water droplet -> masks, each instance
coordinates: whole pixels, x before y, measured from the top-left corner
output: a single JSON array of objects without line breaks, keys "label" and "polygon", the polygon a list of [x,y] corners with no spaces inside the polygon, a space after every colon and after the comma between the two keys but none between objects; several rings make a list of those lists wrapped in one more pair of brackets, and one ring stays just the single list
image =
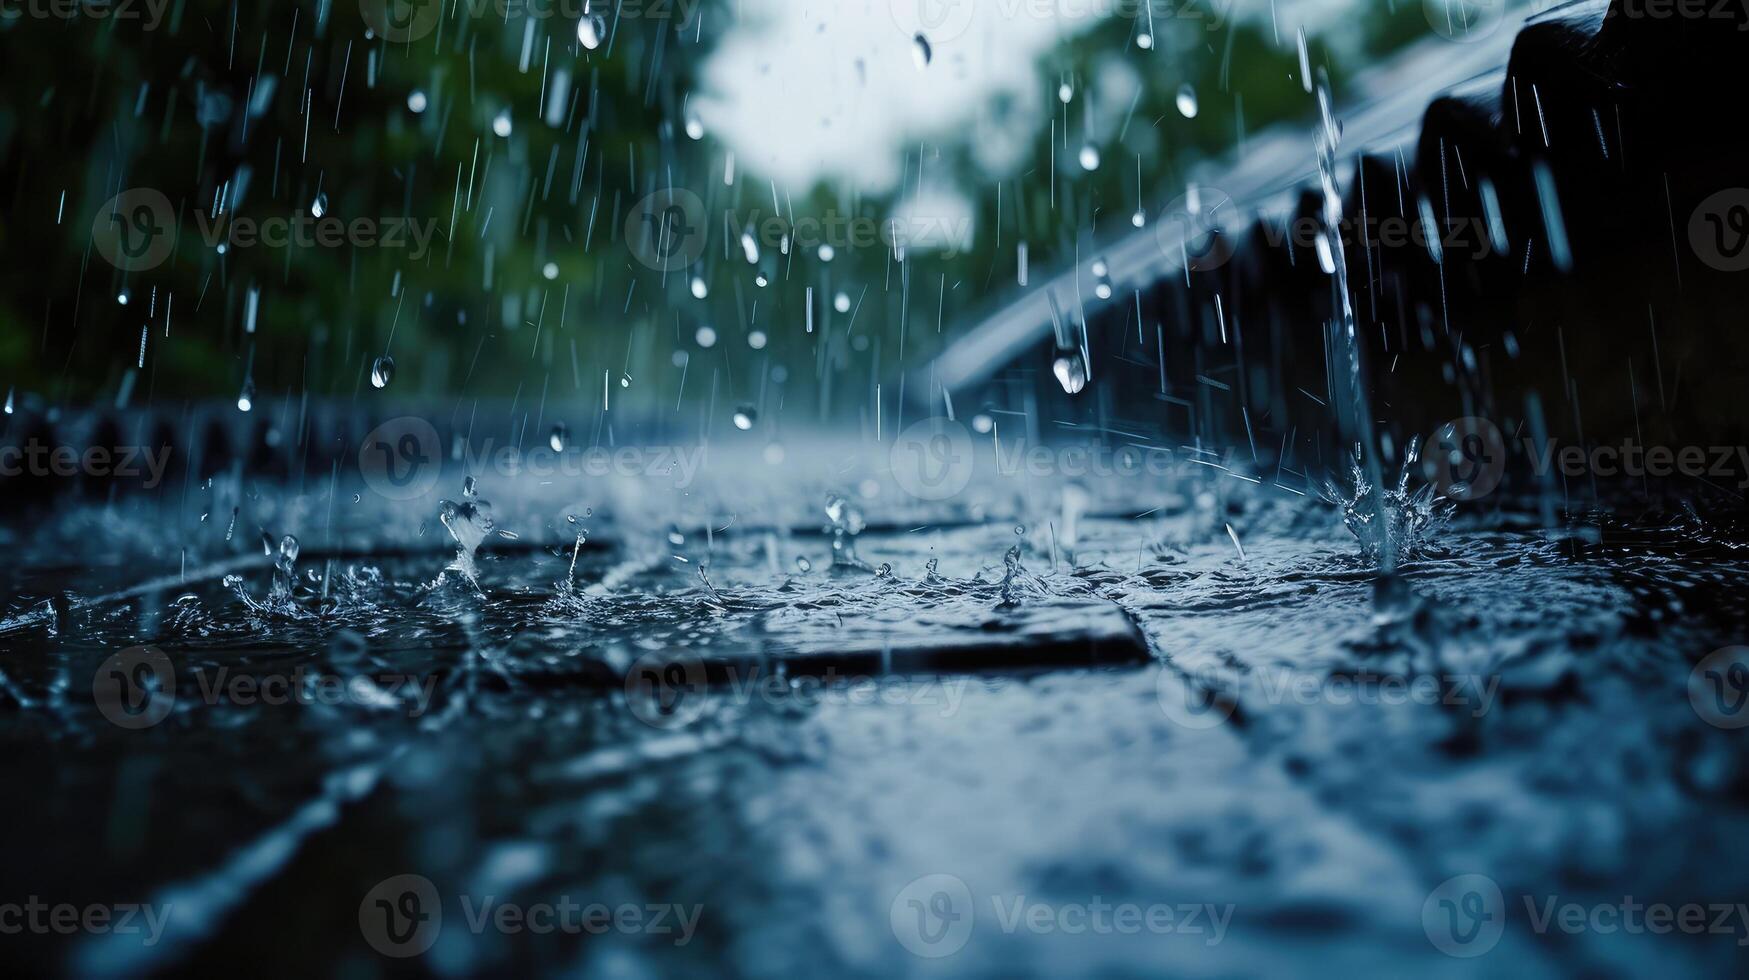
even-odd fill
[{"label": "water droplet", "polygon": [[4,411],[6,415],[11,415],[15,413],[15,389],[9,388],[4,407]]},{"label": "water droplet", "polygon": [[753,405],[743,404],[736,409],[733,416],[733,422],[737,429],[744,431],[750,430],[757,419],[757,412]]},{"label": "water droplet", "polygon": [[850,299],[846,293],[841,291],[837,293],[834,299],[834,309],[840,314],[849,312],[851,304]]},{"label": "water droplet", "polygon": [[1153,39],[1150,33],[1142,33],[1137,36],[1136,41],[1137,47],[1143,50],[1150,50],[1153,46]]},{"label": "water droplet", "polygon": [[1060,83],[1057,94],[1060,102],[1066,104],[1072,101],[1074,92],[1072,85],[1067,80]]},{"label": "water droplet", "polygon": [[324,192],[319,192],[312,202],[310,210],[312,216],[319,219],[325,216],[328,210],[328,195]]},{"label": "water droplet", "polygon": [[707,325],[703,325],[696,329],[695,338],[698,345],[702,348],[711,348],[716,343],[717,337],[716,331],[711,327]]},{"label": "water droplet", "polygon": [[1100,152],[1095,144],[1090,141],[1083,145],[1079,153],[1079,163],[1084,170],[1089,172],[1097,170],[1100,164]]},{"label": "water droplet", "polygon": [[629,388],[631,381],[629,374],[622,373],[622,376],[620,380],[620,386],[623,388]]},{"label": "water droplet", "polygon": [[798,556],[795,561],[798,571],[805,573],[811,571],[812,566],[810,561],[806,557]]},{"label": "water droplet", "polygon": [[913,42],[913,53],[917,68],[921,70],[927,67],[931,63],[933,56],[933,51],[931,43],[921,31],[914,35]]},{"label": "water droplet", "polygon": [[705,133],[704,125],[696,114],[689,113],[685,121],[684,128],[687,136],[691,139],[696,141],[702,139]]},{"label": "water droplet", "polygon": [[755,275],[755,282],[756,286],[763,288],[768,285],[768,278],[762,273],[760,273]]},{"label": "water droplet", "polygon": [[767,336],[763,331],[756,330],[749,332],[748,339],[748,344],[751,349],[757,350],[761,350],[766,347],[768,340]]},{"label": "water droplet", "polygon": [[379,389],[386,388],[392,381],[395,369],[395,363],[392,357],[386,354],[375,359],[372,367],[370,380],[373,386]]},{"label": "water droplet", "polygon": [[972,426],[975,431],[980,434],[988,434],[993,430],[994,424],[993,420],[988,414],[979,414],[974,416],[972,420]]},{"label": "water droplet", "polygon": [[1132,214],[1131,221],[1133,227],[1140,228],[1144,226],[1146,222],[1146,215],[1143,208],[1138,207],[1136,211]]},{"label": "water droplet", "polygon": [[677,525],[671,525],[667,538],[670,545],[677,548],[685,546],[685,538],[684,534]]},{"label": "water droplet", "polygon": [[1197,95],[1194,89],[1189,83],[1180,86],[1176,95],[1176,106],[1181,115],[1188,119],[1195,118],[1198,112],[1198,106]]},{"label": "water droplet", "polygon": [[578,39],[585,49],[594,50],[599,47],[604,37],[606,29],[605,19],[601,14],[585,13],[579,22],[577,33]]},{"label": "water droplet", "polygon": [[492,130],[499,138],[508,138],[514,130],[509,109],[505,108],[500,111],[492,122]]},{"label": "water droplet", "polygon": [[474,476],[467,476],[464,480],[462,490],[462,495],[469,498],[477,496],[477,482]]},{"label": "water droplet", "polygon": [[750,264],[756,264],[759,260],[760,254],[758,246],[750,228],[742,232],[740,241],[746,261]]},{"label": "water droplet", "polygon": [[835,248],[831,245],[823,242],[819,247],[817,253],[821,262],[831,262],[835,257]]},{"label": "water droplet", "polygon": [[1053,373],[1066,393],[1073,395],[1078,394],[1085,388],[1087,382],[1086,369],[1077,351],[1057,357],[1053,364]]},{"label": "water droplet", "polygon": [[420,90],[415,89],[409,94],[407,102],[409,110],[417,114],[424,112],[428,105],[428,100],[426,95]]},{"label": "water droplet", "polygon": [[124,289],[117,294],[117,303],[124,306],[128,305],[130,298],[130,294],[128,290]]},{"label": "water droplet", "polygon": [[706,282],[701,276],[694,276],[691,281],[690,288],[692,295],[697,299],[705,299],[708,295],[709,290]]},{"label": "water droplet", "polygon": [[554,262],[548,262],[543,266],[542,273],[544,278],[550,281],[556,279],[560,271],[558,265]]},{"label": "water droplet", "polygon": [[564,452],[568,439],[568,428],[563,421],[555,423],[549,435],[548,445],[556,453]]},{"label": "water droplet", "polygon": [[246,413],[252,410],[255,393],[255,386],[252,379],[246,379],[237,400],[238,411]]}]

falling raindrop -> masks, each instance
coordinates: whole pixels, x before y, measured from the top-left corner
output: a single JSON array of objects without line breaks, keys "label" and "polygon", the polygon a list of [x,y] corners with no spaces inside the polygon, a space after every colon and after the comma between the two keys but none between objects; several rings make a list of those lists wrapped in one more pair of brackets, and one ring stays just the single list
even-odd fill
[{"label": "falling raindrop", "polygon": [[1074,92],[1073,88],[1067,80],[1060,83],[1057,94],[1060,102],[1066,104],[1072,101]]},{"label": "falling raindrop", "polygon": [[318,192],[311,205],[311,215],[316,218],[320,219],[326,215],[328,208],[328,195],[324,192]]},{"label": "falling raindrop", "polygon": [[742,232],[740,241],[746,261],[750,264],[757,264],[760,256],[758,245],[754,238],[751,227]]},{"label": "falling raindrop", "polygon": [[704,125],[695,113],[689,112],[685,121],[684,128],[687,136],[691,139],[696,141],[702,139],[705,133]]},{"label": "falling raindrop", "polygon": [[1131,222],[1133,227],[1140,228],[1144,226],[1146,222],[1146,216],[1144,208],[1138,207],[1131,217]]},{"label": "falling raindrop", "polygon": [[586,50],[596,50],[600,45],[606,30],[605,19],[599,14],[585,13],[579,22],[577,32],[578,40]]},{"label": "falling raindrop", "polygon": [[972,420],[972,426],[975,432],[982,434],[988,434],[993,430],[994,424],[993,420],[989,415],[980,413],[974,416]]},{"label": "falling raindrop", "polygon": [[1087,381],[1085,366],[1078,352],[1071,352],[1058,356],[1053,363],[1053,373],[1066,393],[1073,395],[1078,394],[1085,388]]},{"label": "falling raindrop", "polygon": [[128,305],[130,298],[129,290],[123,289],[117,294],[117,301],[119,305]]},{"label": "falling raindrop", "polygon": [[799,572],[806,573],[810,571],[812,567],[811,563],[806,557],[798,556],[795,561],[796,566]]},{"label": "falling raindrop", "polygon": [[13,415],[15,412],[15,389],[9,388],[4,407],[4,411],[6,415]]},{"label": "falling raindrop", "polygon": [[696,329],[695,338],[698,345],[702,348],[710,348],[716,343],[717,337],[716,331],[711,327],[707,325],[702,325]]},{"label": "falling raindrop", "polygon": [[1195,118],[1198,113],[1198,99],[1194,88],[1190,84],[1186,83],[1180,86],[1176,95],[1176,106],[1181,115],[1188,119]]},{"label": "falling raindrop", "polygon": [[1089,141],[1083,145],[1079,153],[1079,163],[1084,170],[1089,172],[1097,170],[1100,164],[1100,151],[1093,142]]},{"label": "falling raindrop", "polygon": [[1150,33],[1142,33],[1137,36],[1136,41],[1138,48],[1145,50],[1150,50],[1153,46],[1153,39]]},{"label": "falling raindrop", "polygon": [[735,411],[733,415],[733,422],[737,429],[744,431],[750,431],[757,419],[757,412],[753,405],[747,404],[742,404]]},{"label": "falling raindrop", "polygon": [[836,294],[834,301],[834,309],[840,314],[850,312],[851,301],[846,292],[841,291]]},{"label": "falling raindrop", "polygon": [[428,100],[426,95],[420,90],[415,89],[411,92],[408,97],[407,103],[409,110],[417,114],[424,112],[428,105]]},{"label": "falling raindrop", "polygon": [[376,358],[372,367],[370,380],[374,387],[380,389],[386,388],[392,380],[396,364],[391,356],[386,354]]},{"label": "falling raindrop", "polygon": [[620,380],[620,386],[623,388],[629,388],[631,381],[629,374],[622,373],[622,376]]},{"label": "falling raindrop", "polygon": [[499,138],[507,138],[511,135],[513,128],[509,110],[507,106],[499,112],[492,122],[493,131]]},{"label": "falling raindrop", "polygon": [[758,273],[755,277],[755,283],[759,288],[763,288],[767,286],[769,281],[763,273]]},{"label": "falling raindrop", "polygon": [[548,443],[553,452],[558,453],[564,452],[568,441],[568,428],[564,422],[560,421],[554,424],[550,433]]},{"label": "falling raindrop", "polygon": [[557,264],[553,262],[549,262],[544,265],[542,272],[544,278],[548,280],[552,280],[556,279],[559,273],[559,268]]},{"label": "falling raindrop", "polygon": [[757,330],[752,330],[748,336],[748,341],[749,347],[755,350],[761,350],[765,348],[767,344],[767,336],[763,331]]},{"label": "falling raindrop", "polygon": [[240,412],[248,413],[252,410],[255,393],[255,387],[252,379],[246,379],[237,400],[237,407]]},{"label": "falling raindrop", "polygon": [[691,278],[690,290],[695,299],[705,299],[708,295],[708,286],[705,280],[700,276],[695,276]]},{"label": "falling raindrop", "polygon": [[925,68],[931,63],[933,56],[932,44],[922,32],[918,32],[913,37],[914,46],[913,53],[917,68],[921,70]]},{"label": "falling raindrop", "polygon": [[821,262],[831,262],[835,257],[835,250],[833,246],[828,243],[822,243],[819,247],[817,253]]},{"label": "falling raindrop", "polygon": [[468,476],[464,478],[462,492],[463,496],[469,498],[477,496],[478,491],[476,478],[472,476]]}]

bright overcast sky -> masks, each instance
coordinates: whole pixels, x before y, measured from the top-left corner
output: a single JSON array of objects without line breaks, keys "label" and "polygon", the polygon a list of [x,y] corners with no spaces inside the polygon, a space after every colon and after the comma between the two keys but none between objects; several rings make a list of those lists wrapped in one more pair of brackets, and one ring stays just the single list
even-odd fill
[{"label": "bright overcast sky", "polygon": [[[738,0],[739,18],[726,30],[705,68],[705,87],[696,107],[707,128],[737,154],[738,164],[800,193],[818,179],[843,180],[866,191],[885,191],[899,183],[904,152],[915,152],[918,141],[965,127],[999,92],[1011,92],[1033,114],[1043,114],[1047,85],[1035,67],[1038,56],[1061,39],[1087,27],[1106,5],[1090,2],[1057,4],[1042,0]],[[919,9],[943,11],[938,26],[921,28],[934,48],[932,64],[920,71],[913,52]],[[1057,6],[1070,13],[1042,17]]]}]

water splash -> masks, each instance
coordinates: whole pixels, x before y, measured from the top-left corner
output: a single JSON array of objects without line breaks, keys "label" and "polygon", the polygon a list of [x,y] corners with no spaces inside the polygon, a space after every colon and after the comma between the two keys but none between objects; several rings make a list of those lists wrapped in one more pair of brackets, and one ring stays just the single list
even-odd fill
[{"label": "water splash", "polygon": [[1325,481],[1325,498],[1342,507],[1345,524],[1360,542],[1363,556],[1383,571],[1390,572],[1403,562],[1412,561],[1427,554],[1432,540],[1445,526],[1455,512],[1455,506],[1438,495],[1436,487],[1429,483],[1412,492],[1409,488],[1410,473],[1419,457],[1419,441],[1411,439],[1395,486],[1379,493],[1362,464],[1362,451],[1357,445],[1350,466],[1351,488],[1344,490],[1331,481]]},{"label": "water splash", "polygon": [[440,519],[458,546],[456,557],[445,569],[459,573],[478,589],[478,570],[475,555],[481,543],[495,528],[491,503],[478,497],[474,480],[469,476],[463,486],[463,501],[459,503],[446,499],[440,501]]},{"label": "water splash", "polygon": [[828,529],[831,535],[832,563],[834,571],[843,570],[872,571],[871,567],[856,556],[854,539],[865,527],[864,516],[844,497],[837,494],[828,494],[825,505],[825,512],[830,522]]}]

